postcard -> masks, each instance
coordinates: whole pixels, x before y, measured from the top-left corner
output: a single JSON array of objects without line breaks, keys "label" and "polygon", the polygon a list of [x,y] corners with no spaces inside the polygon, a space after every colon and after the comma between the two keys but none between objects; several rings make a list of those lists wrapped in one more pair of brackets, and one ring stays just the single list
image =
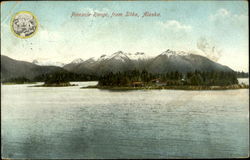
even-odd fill
[{"label": "postcard", "polygon": [[1,149],[1,158],[6,159],[159,159],[182,158],[186,159],[209,158],[249,158],[249,36],[248,1],[172,1],[11,1],[1,2]]}]

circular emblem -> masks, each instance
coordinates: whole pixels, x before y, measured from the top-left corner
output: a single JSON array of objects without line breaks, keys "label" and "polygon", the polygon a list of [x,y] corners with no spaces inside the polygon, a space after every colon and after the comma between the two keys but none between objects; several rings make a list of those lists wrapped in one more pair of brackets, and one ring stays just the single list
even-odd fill
[{"label": "circular emblem", "polygon": [[22,38],[28,38],[33,36],[36,32],[38,28],[38,23],[37,18],[30,12],[26,11],[22,11],[17,13],[12,17],[11,24],[11,29],[12,31],[17,37]]}]

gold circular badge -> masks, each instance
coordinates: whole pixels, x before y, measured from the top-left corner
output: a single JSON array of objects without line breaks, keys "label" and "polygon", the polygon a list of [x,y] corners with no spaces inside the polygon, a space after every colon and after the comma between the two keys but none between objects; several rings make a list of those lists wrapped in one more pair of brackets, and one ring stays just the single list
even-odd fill
[{"label": "gold circular badge", "polygon": [[37,31],[38,29],[38,22],[36,16],[31,13],[32,12],[24,11],[20,11],[13,16],[11,20],[11,29],[15,36],[20,37],[18,38],[23,38],[23,39],[32,37]]}]

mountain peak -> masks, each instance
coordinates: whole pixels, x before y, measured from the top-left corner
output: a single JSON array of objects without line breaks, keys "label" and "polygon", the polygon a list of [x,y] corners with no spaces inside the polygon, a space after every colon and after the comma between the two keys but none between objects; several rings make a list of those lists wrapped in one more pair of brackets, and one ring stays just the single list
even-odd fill
[{"label": "mountain peak", "polygon": [[84,60],[80,58],[78,58],[74,60],[70,63],[76,63],[74,64],[82,63]]},{"label": "mountain peak", "polygon": [[161,55],[165,55],[169,57],[170,56],[182,56],[189,55],[189,53],[182,51],[175,51],[168,49],[162,53],[161,54]]},{"label": "mountain peak", "polygon": [[118,51],[113,54],[124,54],[124,52],[120,51]]},{"label": "mountain peak", "polygon": [[128,55],[125,53],[121,51],[119,51],[114,53],[108,58],[110,59],[114,59],[124,61],[128,59],[129,59]]},{"label": "mountain peak", "polygon": [[118,51],[109,56],[105,55],[105,54],[100,56],[100,58],[98,58],[98,61],[106,60],[110,59],[121,60],[123,61],[128,60],[138,60],[147,59],[150,57],[146,56],[146,54],[142,52],[130,53],[125,53],[122,51]]},{"label": "mountain peak", "polygon": [[94,57],[92,57],[88,59],[84,62],[90,63],[94,63],[96,61]]},{"label": "mountain peak", "polygon": [[103,54],[103,56],[102,54],[98,60],[99,61],[100,61],[104,60],[108,58],[107,55]]}]

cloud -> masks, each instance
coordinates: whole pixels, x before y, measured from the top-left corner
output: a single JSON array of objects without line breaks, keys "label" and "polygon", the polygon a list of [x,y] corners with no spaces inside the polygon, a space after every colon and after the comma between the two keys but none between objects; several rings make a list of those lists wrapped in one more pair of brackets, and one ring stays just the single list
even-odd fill
[{"label": "cloud", "polygon": [[222,50],[218,48],[218,46],[210,40],[209,40],[205,37],[201,37],[197,42],[197,48],[201,50],[206,56],[208,58],[212,60],[217,62],[221,56],[221,54]]},{"label": "cloud", "polygon": [[234,14],[228,10],[223,8],[222,8],[218,10],[217,10],[215,14],[211,14],[209,17],[210,21],[221,24],[226,24],[226,23],[231,25],[243,27],[247,27],[247,23],[246,25],[248,18],[248,16],[243,14]]},{"label": "cloud", "polygon": [[231,14],[229,11],[223,8],[222,8],[218,10],[217,11],[215,14],[210,15],[210,20],[215,20],[223,18],[228,18]]},{"label": "cloud", "polygon": [[189,31],[193,28],[189,25],[186,25],[181,23],[181,22],[174,20],[169,20],[165,22],[159,22],[160,25],[165,28],[173,31]]}]

